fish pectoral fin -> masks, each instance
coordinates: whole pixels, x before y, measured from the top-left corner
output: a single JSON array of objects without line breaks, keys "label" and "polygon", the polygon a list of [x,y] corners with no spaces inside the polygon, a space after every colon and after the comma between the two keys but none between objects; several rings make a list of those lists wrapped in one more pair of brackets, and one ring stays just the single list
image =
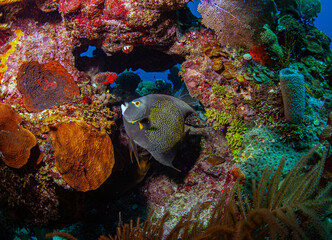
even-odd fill
[{"label": "fish pectoral fin", "polygon": [[133,163],[133,158],[132,153],[134,153],[135,158],[139,167],[140,168],[141,168],[140,166],[139,159],[137,151],[137,146],[131,138],[130,138],[129,142],[130,154],[131,163]]},{"label": "fish pectoral fin", "polygon": [[155,159],[157,161],[162,164],[166,166],[168,166],[178,171],[178,172],[182,172],[179,169],[173,166],[172,161],[174,160],[176,153],[176,148],[172,148],[171,150],[164,152],[150,152],[151,154]]},{"label": "fish pectoral fin", "polygon": [[142,130],[144,128],[146,130],[150,130],[151,128],[151,124],[149,118],[144,118],[142,119],[138,122],[140,130]]}]

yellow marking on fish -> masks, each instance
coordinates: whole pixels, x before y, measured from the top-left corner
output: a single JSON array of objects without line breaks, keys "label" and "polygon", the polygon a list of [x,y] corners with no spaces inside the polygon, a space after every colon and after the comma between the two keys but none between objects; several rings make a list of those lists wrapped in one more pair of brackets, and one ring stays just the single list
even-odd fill
[{"label": "yellow marking on fish", "polygon": [[126,121],[132,124],[136,123],[138,120],[133,120],[129,121]]},{"label": "yellow marking on fish", "polygon": [[143,129],[143,126],[141,122],[138,122],[140,130],[141,129]]}]

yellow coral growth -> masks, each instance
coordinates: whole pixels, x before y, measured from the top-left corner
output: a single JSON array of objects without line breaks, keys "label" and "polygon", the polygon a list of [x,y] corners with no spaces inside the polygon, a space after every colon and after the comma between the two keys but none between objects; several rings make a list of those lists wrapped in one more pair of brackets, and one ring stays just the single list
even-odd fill
[{"label": "yellow coral growth", "polygon": [[[0,78],[1,80],[2,76],[7,69],[8,68],[7,63],[8,58],[11,54],[15,52],[16,48],[15,49],[16,44],[18,44],[21,37],[22,35],[23,37],[23,33],[22,31],[18,29],[19,30],[15,30],[16,35],[17,35],[15,39],[12,40],[9,44],[11,47],[6,53],[2,54],[0,54],[1,63],[0,68]],[[0,5],[4,2],[3,0],[0,4]]]},{"label": "yellow coral growth", "polygon": [[0,0],[0,6],[14,3],[19,2],[21,2],[21,0]]},{"label": "yellow coral growth", "polygon": [[0,24],[0,31],[7,30],[8,26],[8,24]]}]

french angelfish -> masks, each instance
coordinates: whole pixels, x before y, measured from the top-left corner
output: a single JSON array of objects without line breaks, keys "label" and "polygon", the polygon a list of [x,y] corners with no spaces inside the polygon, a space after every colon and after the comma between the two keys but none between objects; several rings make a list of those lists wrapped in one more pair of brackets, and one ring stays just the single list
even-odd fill
[{"label": "french angelfish", "polygon": [[[146,149],[156,160],[162,164],[173,168],[180,171],[173,166],[172,162],[176,154],[176,146],[183,138],[185,134],[184,129],[185,118],[195,111],[188,105],[188,104],[177,98],[171,96],[160,94],[151,94],[135,99],[133,101],[121,105],[123,120],[126,132],[130,139],[136,144]],[[137,160],[137,153],[135,150],[135,146],[131,146]]]}]

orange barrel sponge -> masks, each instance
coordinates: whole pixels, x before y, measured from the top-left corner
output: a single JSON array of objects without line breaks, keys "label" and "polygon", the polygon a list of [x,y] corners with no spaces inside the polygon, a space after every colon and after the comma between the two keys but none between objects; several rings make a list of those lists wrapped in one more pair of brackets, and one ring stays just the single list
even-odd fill
[{"label": "orange barrel sponge", "polygon": [[25,62],[20,66],[17,78],[17,85],[19,90],[23,97],[23,102],[28,111],[32,112],[36,112],[64,103],[72,102],[73,98],[80,96],[79,88],[76,84],[73,78],[59,62],[55,61],[51,61],[44,64],[40,64],[34,60],[30,62]]},{"label": "orange barrel sponge", "polygon": [[5,164],[11,167],[15,168],[19,168],[25,165],[30,157],[30,151],[37,143],[36,138],[30,131],[25,129],[19,125],[22,120],[20,116],[9,106],[3,103],[0,103],[0,152],[2,153]]},{"label": "orange barrel sponge", "polygon": [[112,143],[110,137],[106,134],[92,129],[89,125],[82,121],[75,121],[68,123],[60,123],[55,129],[51,131],[51,135],[53,146],[55,153],[55,165],[65,181],[74,189],[84,192],[97,189],[110,175],[115,162],[114,157],[114,153]]}]

